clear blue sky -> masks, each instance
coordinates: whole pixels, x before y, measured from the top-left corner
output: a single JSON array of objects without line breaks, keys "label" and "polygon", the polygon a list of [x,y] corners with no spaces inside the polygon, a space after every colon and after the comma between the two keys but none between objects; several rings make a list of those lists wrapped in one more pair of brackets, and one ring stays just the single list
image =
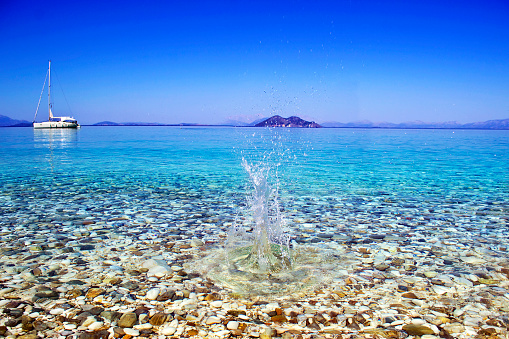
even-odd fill
[{"label": "clear blue sky", "polygon": [[[0,114],[32,121],[50,58],[56,75],[52,79],[55,115],[70,113],[61,86],[73,114],[82,123],[92,123],[105,120],[176,123],[183,122],[220,123],[233,116],[243,118],[279,114],[285,116],[296,115],[321,122],[328,121],[346,122],[363,120],[400,122],[416,120],[469,122],[509,118],[509,1],[329,1],[233,1],[229,2],[171,1],[4,1],[0,1]],[[41,119],[47,115],[46,101],[42,101]]]}]

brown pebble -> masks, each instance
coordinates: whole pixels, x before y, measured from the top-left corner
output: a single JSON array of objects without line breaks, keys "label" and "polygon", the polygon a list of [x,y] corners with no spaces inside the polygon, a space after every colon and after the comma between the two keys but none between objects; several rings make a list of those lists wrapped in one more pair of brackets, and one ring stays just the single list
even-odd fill
[{"label": "brown pebble", "polygon": [[375,268],[380,271],[384,271],[388,269],[389,267],[389,265],[385,264],[378,264],[380,265],[376,265]]},{"label": "brown pebble", "polygon": [[149,323],[154,326],[159,326],[163,324],[166,320],[168,316],[167,314],[160,312],[158,313],[156,313],[150,318]]},{"label": "brown pebble", "polygon": [[39,338],[37,334],[32,333],[28,333],[30,334],[21,335],[15,338],[20,339],[37,339]]},{"label": "brown pebble", "polygon": [[32,273],[34,276],[38,276],[42,275],[42,271],[38,266],[36,269],[35,267],[32,271]]},{"label": "brown pebble", "polygon": [[246,315],[246,311],[242,310],[228,310],[227,312],[228,314],[233,316],[236,317],[240,314]]},{"label": "brown pebble", "polygon": [[407,292],[402,294],[402,297],[412,299],[419,299],[419,297],[412,292]]},{"label": "brown pebble", "polygon": [[402,327],[402,329],[411,335],[421,336],[427,334],[434,334],[434,331],[430,328],[426,326],[423,325],[407,324]]},{"label": "brown pebble", "polygon": [[116,338],[121,337],[125,335],[125,333],[123,329],[124,328],[118,327],[114,327],[113,330],[115,339]]},{"label": "brown pebble", "polygon": [[44,322],[40,320],[35,320],[32,324],[34,329],[37,331],[43,331],[47,329],[48,329],[48,325]]},{"label": "brown pebble", "polygon": [[189,336],[194,336],[198,334],[198,330],[194,329],[189,330],[187,333]]},{"label": "brown pebble", "polygon": [[100,288],[91,288],[87,291],[86,296],[86,298],[91,299],[95,298],[95,297],[104,293],[105,291],[104,289]]},{"label": "brown pebble", "polygon": [[142,314],[148,314],[150,310],[150,309],[144,306],[141,306],[137,308],[134,312],[137,316],[140,316]]},{"label": "brown pebble", "polygon": [[207,301],[211,301],[220,300],[221,298],[221,296],[217,293],[211,293],[209,294],[205,297],[206,302]]},{"label": "brown pebble", "polygon": [[22,330],[26,332],[32,331],[33,329],[34,328],[32,323],[22,323]]},{"label": "brown pebble", "polygon": [[157,296],[156,300],[159,301],[166,301],[172,299],[175,294],[175,291],[173,290],[165,290],[165,291]]},{"label": "brown pebble", "polygon": [[137,316],[135,313],[129,312],[128,313],[124,313],[120,318],[118,322],[118,326],[125,328],[130,328],[134,326],[137,320]]},{"label": "brown pebble", "polygon": [[77,288],[75,288],[72,290],[67,292],[67,296],[69,299],[73,299],[75,298],[83,295],[83,291]]},{"label": "brown pebble", "polygon": [[271,317],[271,320],[274,322],[278,322],[280,323],[287,322],[287,318],[283,315],[282,314],[278,315],[275,315]]},{"label": "brown pebble", "polygon": [[391,265],[394,266],[400,266],[405,262],[404,259],[398,258],[396,258],[392,260]]}]

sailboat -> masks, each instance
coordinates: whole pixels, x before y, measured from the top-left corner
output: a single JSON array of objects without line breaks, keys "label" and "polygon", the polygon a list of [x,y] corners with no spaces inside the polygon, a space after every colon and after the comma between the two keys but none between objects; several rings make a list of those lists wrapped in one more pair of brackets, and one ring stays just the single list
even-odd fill
[{"label": "sailboat", "polygon": [[72,117],[66,116],[59,117],[53,116],[52,110],[51,97],[51,60],[50,60],[47,74],[48,84],[48,106],[49,116],[48,121],[39,122],[35,122],[40,104],[45,85],[46,79],[45,79],[38,104],[33,123],[33,129],[58,128],[78,128],[79,126],[77,120]]}]

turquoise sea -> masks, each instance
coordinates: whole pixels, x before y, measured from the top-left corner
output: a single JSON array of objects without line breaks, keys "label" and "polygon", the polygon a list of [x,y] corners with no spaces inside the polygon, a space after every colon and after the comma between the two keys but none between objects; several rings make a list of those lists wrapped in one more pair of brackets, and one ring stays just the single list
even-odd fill
[{"label": "turquoise sea", "polygon": [[461,130],[323,129],[280,129],[193,127],[83,127],[78,130],[33,130],[29,128],[4,128],[0,130],[0,225],[5,228],[14,227],[36,222],[63,222],[71,226],[88,217],[106,221],[116,215],[128,215],[132,221],[148,221],[152,224],[192,226],[200,218],[221,226],[232,222],[248,191],[246,174],[241,165],[242,157],[251,162],[266,163],[270,168],[273,185],[279,189],[282,208],[289,221],[288,226],[294,238],[300,238],[296,227],[292,231],[292,220],[296,218],[315,225],[317,232],[330,233],[335,225],[343,225],[347,231],[367,222],[372,232],[388,224],[421,225],[430,229],[456,228],[471,240],[479,239],[492,243],[495,248],[509,245],[505,238],[509,215],[509,133],[505,131]]}]

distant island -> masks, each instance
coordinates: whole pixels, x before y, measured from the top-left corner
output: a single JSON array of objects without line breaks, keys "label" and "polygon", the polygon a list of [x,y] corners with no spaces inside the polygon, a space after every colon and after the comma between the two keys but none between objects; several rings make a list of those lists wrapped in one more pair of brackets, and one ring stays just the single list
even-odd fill
[{"label": "distant island", "polygon": [[[120,123],[109,121],[104,121],[93,124],[82,126],[172,126],[191,127],[195,126],[240,127],[287,127],[310,128],[367,128],[390,129],[473,129],[496,130],[509,130],[509,119],[490,120],[482,122],[477,122],[462,124],[454,121],[450,122],[435,122],[431,123],[419,121],[406,122],[402,123],[379,122],[363,121],[344,123],[334,121],[324,122],[320,124],[313,121],[307,121],[295,116],[284,118],[278,115],[267,118],[258,119],[250,123],[234,120],[228,120],[221,124],[178,123],[176,124],[171,124],[148,122],[126,122]],[[14,119],[4,115],[0,115],[0,127],[32,127],[32,122]]]},{"label": "distant island", "polygon": [[254,127],[279,127],[302,128],[321,128],[322,126],[313,121],[310,122],[302,119],[296,116],[292,116],[288,118],[284,118],[278,115],[276,115],[269,118],[254,125]]}]

